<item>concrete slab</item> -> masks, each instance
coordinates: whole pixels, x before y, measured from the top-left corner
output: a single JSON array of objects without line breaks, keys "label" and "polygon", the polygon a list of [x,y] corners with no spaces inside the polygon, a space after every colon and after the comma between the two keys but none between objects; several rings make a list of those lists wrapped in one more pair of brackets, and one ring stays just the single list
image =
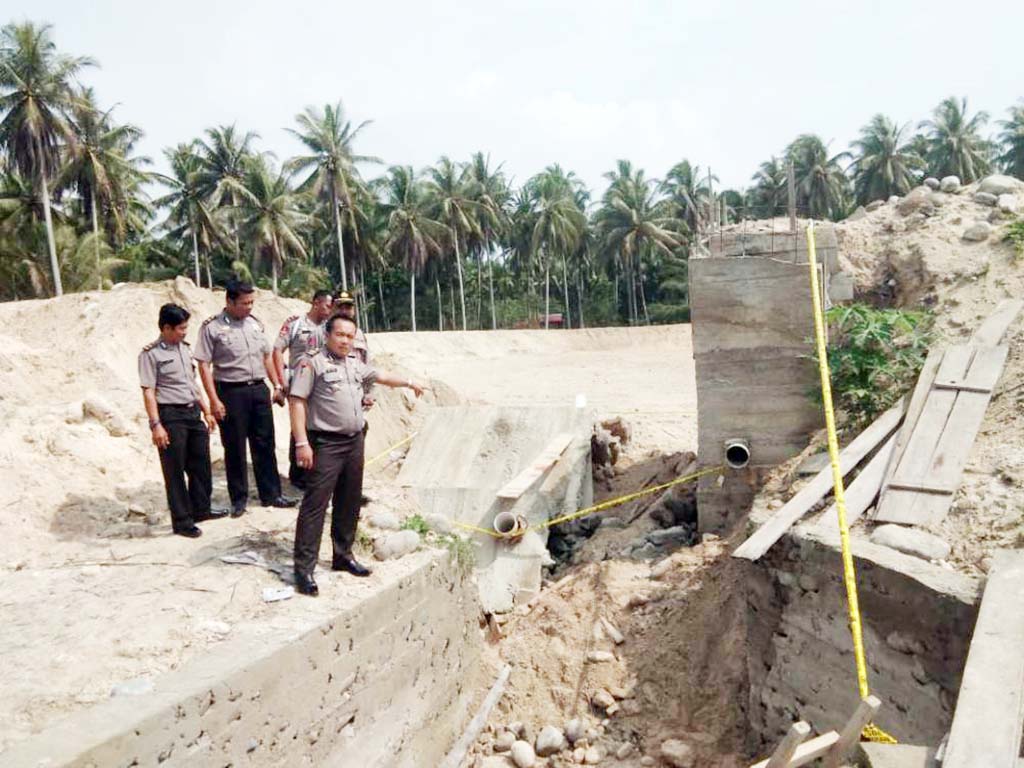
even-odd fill
[{"label": "concrete slab", "polygon": [[[553,517],[572,512],[593,502],[589,442],[595,415],[586,410],[573,407],[538,407],[457,406],[437,409],[420,431],[399,474],[398,483],[413,490],[424,514],[442,514],[457,523],[491,531],[495,516],[503,511],[524,517],[532,529],[515,544],[464,528],[476,545],[476,570],[482,606],[486,612],[508,612],[517,601],[530,599],[540,588],[542,567],[548,560],[546,528],[536,527]],[[568,433],[574,437],[557,462],[517,499],[499,499],[497,492],[532,463],[557,434]]]},{"label": "concrete slab", "polygon": [[935,759],[936,750],[930,747],[909,745],[894,745],[870,743],[866,742],[861,744],[867,768],[936,768],[939,764]]}]

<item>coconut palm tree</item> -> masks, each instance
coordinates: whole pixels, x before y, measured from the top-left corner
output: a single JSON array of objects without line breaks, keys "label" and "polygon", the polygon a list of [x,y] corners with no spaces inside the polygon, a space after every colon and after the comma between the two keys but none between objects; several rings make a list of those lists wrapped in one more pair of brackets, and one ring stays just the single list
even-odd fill
[{"label": "coconut palm tree", "polygon": [[549,329],[550,303],[550,268],[552,260],[560,256],[563,267],[563,277],[567,280],[566,260],[569,254],[574,253],[584,232],[587,222],[581,201],[585,200],[586,190],[573,172],[566,173],[557,163],[532,178],[527,184],[533,207],[533,221],[530,233],[530,251],[533,257],[540,259],[544,266],[545,296],[545,329]]},{"label": "coconut palm tree", "polygon": [[1020,104],[1009,108],[1010,118],[998,122],[1003,129],[999,136],[999,140],[1002,151],[998,158],[1005,172],[1018,178],[1024,179],[1024,99]]},{"label": "coconut palm tree", "polygon": [[[297,173],[310,173],[299,187],[300,191],[308,192],[328,202],[331,207],[343,289],[349,289],[343,238],[343,225],[347,224],[354,234],[358,232],[355,221],[355,200],[363,184],[355,163],[381,163],[379,158],[354,154],[352,145],[358,135],[372,121],[364,121],[354,128],[346,116],[340,100],[335,106],[325,105],[322,112],[309,106],[295,118],[300,130],[287,129],[306,147],[310,154],[297,156],[288,161],[287,167]],[[345,223],[342,219],[343,215],[348,219]]]},{"label": "coconut palm tree", "polygon": [[846,212],[849,182],[840,163],[849,157],[846,152],[829,157],[827,146],[814,134],[802,134],[787,147],[785,154],[787,161],[793,163],[796,187],[797,207],[804,210],[811,218],[841,218]]},{"label": "coconut palm tree", "polygon": [[290,176],[287,172],[274,169],[266,156],[258,155],[246,161],[246,168],[241,184],[229,191],[239,198],[240,225],[246,240],[254,247],[258,261],[270,261],[273,293],[278,294],[278,278],[289,258],[307,259],[307,253],[300,232],[312,223],[312,217],[301,209],[301,193],[296,193],[289,184]]},{"label": "coconut palm tree", "polygon": [[[646,252],[659,251],[670,256],[683,245],[687,227],[685,221],[671,215],[674,203],[663,204],[659,199],[659,185],[653,180],[648,180],[643,170],[634,170],[629,162],[620,160],[616,171],[605,174],[610,184],[594,217],[600,243],[605,252],[620,261],[627,276],[630,288],[629,302],[631,321],[636,322],[638,318],[636,303],[636,275],[643,277],[641,259]],[[646,317],[646,302],[641,281],[640,295]]]},{"label": "coconut palm tree", "polygon": [[465,300],[464,282],[460,243],[479,235],[478,217],[478,204],[470,197],[469,176],[466,168],[453,162],[447,156],[442,156],[436,166],[427,170],[428,188],[432,203],[431,218],[441,222],[449,229],[448,239],[452,244],[456,263],[460,298],[462,330],[468,330]]},{"label": "coconut palm tree", "polygon": [[240,249],[237,214],[241,200],[240,191],[248,160],[253,157],[252,143],[259,137],[255,132],[240,133],[234,125],[227,125],[206,130],[206,140],[198,140],[196,144],[199,167],[196,176],[196,182],[213,211],[224,207],[233,236],[235,253]]},{"label": "coconut palm tree", "polygon": [[[154,201],[155,206],[169,208],[168,221],[171,225],[170,234],[173,238],[189,237],[191,245],[196,285],[201,285],[200,272],[200,245],[208,253],[215,241],[230,251],[231,246],[216,213],[208,202],[200,182],[202,164],[197,154],[199,142],[194,141],[188,144],[180,144],[164,151],[172,172],[171,176],[157,175],[157,179],[172,190],[168,194]],[[212,288],[212,272],[209,257],[207,257],[207,283]]]},{"label": "coconut palm tree", "polygon": [[[57,178],[57,188],[72,188],[78,193],[91,220],[97,265],[101,262],[99,221],[101,209],[106,219],[104,229],[109,225],[118,241],[123,241],[127,227],[123,214],[126,208],[123,204],[131,195],[132,181],[142,172],[138,167],[139,161],[128,156],[133,145],[142,135],[141,130],[131,124],[115,125],[111,119],[111,111],[99,112],[92,89],[87,87],[80,94],[73,108],[73,128],[76,140],[67,146],[63,165]],[[100,281],[103,274],[97,269]]]},{"label": "coconut palm tree", "polygon": [[749,204],[753,214],[750,218],[772,218],[784,209],[787,204],[788,190],[788,173],[786,161],[773,155],[770,160],[762,163],[752,178],[754,185],[749,194]]},{"label": "coconut palm tree", "polygon": [[858,203],[864,204],[877,199],[886,199],[892,195],[904,195],[916,185],[919,171],[923,165],[923,159],[916,155],[905,135],[907,125],[899,126],[882,114],[877,114],[861,129],[860,137],[851,144],[855,157],[850,169],[853,174],[855,195]]},{"label": "coconut palm tree", "polygon": [[61,296],[63,290],[52,221],[49,179],[58,170],[61,146],[74,140],[68,118],[74,104],[73,83],[77,74],[85,67],[94,64],[90,58],[59,55],[51,36],[52,26],[27,23],[7,24],[0,32],[0,114],[4,115],[0,125],[0,146],[5,149],[14,167],[25,177],[33,180],[39,185],[41,192],[51,275],[54,295]]},{"label": "coconut palm tree", "polygon": [[511,223],[508,210],[511,198],[511,191],[500,165],[492,171],[490,167],[490,158],[477,151],[471,158],[468,168],[470,196],[476,205],[476,233],[469,238],[469,249],[476,256],[478,267],[477,271],[478,279],[477,293],[478,299],[477,326],[481,327],[481,310],[482,292],[480,282],[482,271],[482,259],[487,255],[489,292],[491,309],[492,329],[497,329],[496,313],[494,297],[493,254]]},{"label": "coconut palm tree", "polygon": [[388,175],[377,183],[383,197],[382,206],[388,217],[388,233],[385,248],[410,274],[410,308],[412,331],[416,331],[416,310],[415,306],[416,276],[423,271],[429,258],[441,252],[441,244],[449,232],[446,226],[430,216],[431,200],[427,188],[416,176],[411,166],[395,166],[388,169]]},{"label": "coconut palm tree", "polygon": [[968,117],[967,98],[959,100],[951,96],[941,102],[934,111],[932,119],[923,121],[920,125],[926,132],[928,143],[927,163],[929,172],[936,176],[957,175],[963,184],[975,181],[991,171],[992,144],[979,134],[989,119],[988,112],[981,111]]},{"label": "coconut palm tree", "polygon": [[701,171],[700,166],[692,165],[689,160],[683,159],[669,170],[661,185],[661,192],[667,196],[674,209],[673,216],[686,222],[689,232],[695,234],[703,230],[706,224],[711,218],[710,206],[712,193],[711,184],[718,181],[717,177]]}]

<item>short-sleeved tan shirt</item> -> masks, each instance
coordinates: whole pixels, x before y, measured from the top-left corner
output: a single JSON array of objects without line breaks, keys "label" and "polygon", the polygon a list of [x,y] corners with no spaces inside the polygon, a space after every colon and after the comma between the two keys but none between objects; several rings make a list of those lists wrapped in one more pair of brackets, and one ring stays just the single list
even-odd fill
[{"label": "short-sleeved tan shirt", "polygon": [[143,348],[138,357],[138,364],[140,384],[144,388],[156,389],[156,403],[168,405],[189,405],[197,402],[199,397],[192,354],[188,343],[168,344],[160,338]]},{"label": "short-sleeved tan shirt", "polygon": [[324,323],[317,324],[311,321],[307,315],[288,317],[282,326],[273,346],[280,351],[288,350],[288,367],[294,370],[303,358],[315,352],[323,346],[324,342],[325,327]]},{"label": "short-sleeved tan shirt", "polygon": [[335,356],[326,348],[304,359],[296,371],[290,389],[290,395],[307,401],[307,429],[350,435],[362,431],[365,421],[362,405],[363,396],[373,386],[378,376],[377,370],[371,366],[363,365],[355,355],[343,359]]},{"label": "short-sleeved tan shirt", "polygon": [[213,363],[215,381],[236,382],[264,379],[266,374],[263,358],[273,350],[262,325],[253,315],[239,320],[230,316],[226,310],[204,321],[201,327],[194,354],[195,360]]}]

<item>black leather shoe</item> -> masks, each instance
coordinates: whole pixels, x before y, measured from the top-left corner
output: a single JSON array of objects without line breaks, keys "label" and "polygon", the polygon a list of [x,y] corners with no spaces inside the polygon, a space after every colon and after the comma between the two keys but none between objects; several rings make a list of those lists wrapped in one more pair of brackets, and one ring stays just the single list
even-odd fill
[{"label": "black leather shoe", "polygon": [[363,494],[360,499],[360,507],[366,506],[372,502],[371,498]]},{"label": "black leather shoe", "polygon": [[190,538],[197,538],[201,536],[203,531],[194,524],[193,525],[174,530],[174,534]]},{"label": "black leather shoe", "polygon": [[221,519],[229,515],[229,510],[224,508],[211,508],[208,512],[194,516],[194,522],[201,522]]},{"label": "black leather shoe", "polygon": [[246,505],[243,501],[242,503],[233,504],[230,514],[231,518],[236,518],[240,517],[246,513]]},{"label": "black leather shoe", "polygon": [[288,508],[296,506],[298,502],[297,499],[286,497],[282,495],[264,504],[264,506],[278,508]]},{"label": "black leather shoe", "polygon": [[306,575],[295,572],[295,587],[297,592],[304,595],[315,597],[319,594],[318,586],[315,581],[312,575]]},{"label": "black leather shoe", "polygon": [[343,557],[332,559],[332,571],[345,571],[357,577],[368,577],[372,572],[370,569],[364,566],[351,557]]}]

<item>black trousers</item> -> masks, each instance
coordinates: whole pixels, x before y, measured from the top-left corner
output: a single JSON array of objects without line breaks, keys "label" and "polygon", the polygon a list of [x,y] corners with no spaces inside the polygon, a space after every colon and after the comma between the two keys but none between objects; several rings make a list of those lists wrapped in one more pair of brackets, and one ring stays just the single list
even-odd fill
[{"label": "black trousers", "polygon": [[275,451],[275,435],[270,392],[264,382],[253,383],[238,383],[216,382],[216,392],[226,408],[226,417],[221,423],[221,435],[225,453],[225,466],[229,495],[233,506],[244,505],[248,497],[248,476],[246,458],[246,442],[249,444],[259,497],[265,505],[282,495]]},{"label": "black trousers", "polygon": [[209,513],[212,487],[208,428],[201,418],[199,406],[195,405],[158,405],[158,413],[161,421],[170,438],[170,443],[159,454],[173,530],[178,531],[192,526],[197,517],[202,517]]},{"label": "black trousers", "polygon": [[314,431],[309,431],[309,438],[314,454],[314,465],[307,478],[307,487],[299,509],[294,549],[294,567],[296,572],[312,576],[317,561],[328,502],[333,501],[331,531],[334,558],[350,556],[359,517],[363,477],[364,443],[362,434],[346,435]]}]

